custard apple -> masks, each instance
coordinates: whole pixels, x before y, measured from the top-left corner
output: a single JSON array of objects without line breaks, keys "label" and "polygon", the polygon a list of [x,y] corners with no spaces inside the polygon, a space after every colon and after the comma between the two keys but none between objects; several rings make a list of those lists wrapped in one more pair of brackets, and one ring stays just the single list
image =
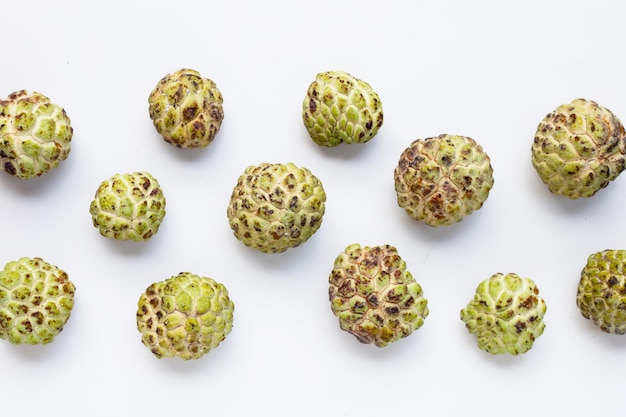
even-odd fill
[{"label": "custard apple", "polygon": [[369,84],[343,71],[329,71],[317,74],[316,79],[310,85],[303,103],[302,115],[305,127],[314,142],[322,146],[333,147],[343,143],[349,144],[367,142],[373,138],[381,127],[383,122],[383,116],[382,103],[378,95]]},{"label": "custard apple", "polygon": [[531,349],[535,340],[543,333],[545,327],[544,318],[546,311],[546,303],[539,295],[539,290],[533,281],[528,278],[523,278],[514,273],[496,273],[478,285],[474,297],[460,313],[461,319],[470,333],[476,335],[479,348],[491,354],[506,354],[517,355],[525,353]]},{"label": "custard apple", "polygon": [[9,95],[7,99],[0,101],[0,164],[3,171],[21,179],[28,179],[40,176],[58,165],[67,158],[70,152],[73,129],[69,118],[63,108],[51,102],[49,98],[37,92],[29,92],[25,90],[20,90]]},{"label": "custard apple", "polygon": [[164,281],[152,283],[140,297],[136,316],[138,329],[142,336],[142,342],[157,358],[176,357],[186,360],[198,359],[219,345],[232,330],[234,305],[225,286],[211,278],[199,276],[188,272],[182,272]]},{"label": "custard apple", "polygon": [[577,305],[583,317],[589,319],[603,331],[607,333],[621,335],[626,333],[626,250],[605,250],[593,254],[588,257],[586,266],[582,270],[577,292]]},{"label": "custard apple", "polygon": [[0,273],[0,339],[4,339],[13,344],[49,344],[62,331],[69,318],[74,305],[75,286],[70,280],[66,272],[37,257],[33,258],[23,257],[16,261],[8,262]]},{"label": "custard apple", "polygon": [[621,173],[626,166],[626,137],[622,123],[611,111],[593,101],[582,99],[576,99],[570,103],[561,105],[542,120],[537,129],[532,147],[532,164],[541,179],[552,193],[565,196],[571,199],[593,196],[596,192],[605,187]]},{"label": "custard apple", "polygon": [[415,140],[404,150],[394,171],[394,180],[398,204],[412,218],[434,227],[451,225],[460,221],[466,216],[481,208],[494,184],[493,171],[489,156],[477,142],[470,137],[443,134],[436,137]]},{"label": "custard apple", "polygon": [[320,227],[325,210],[326,195],[321,181],[306,168],[297,166],[292,163],[260,163],[262,164],[247,167],[238,180],[233,190],[227,212],[229,223],[236,237],[247,246],[265,253],[279,253],[300,245],[309,239]]},{"label": "custard apple", "polygon": [[90,205],[90,209],[93,225],[99,229],[101,235],[119,240],[146,241],[157,233],[165,214],[166,201],[158,181],[149,172],[133,172],[135,173],[116,174],[100,184]]},{"label": "custard apple", "polygon": [[199,72],[191,69],[183,68],[162,78],[152,91],[149,97],[149,114],[156,129],[166,142],[179,148],[203,148],[209,145],[215,138],[220,129],[224,115],[222,94],[213,81],[207,78],[202,78]]},{"label": "custard apple", "polygon": [[381,348],[408,336],[422,326],[429,312],[427,299],[423,296],[422,288],[407,269],[405,261],[400,257],[396,248],[390,245],[370,247],[351,243],[335,260],[334,267],[329,276],[329,296],[332,312],[338,317],[340,328],[354,335],[361,343],[368,344],[372,343]]}]

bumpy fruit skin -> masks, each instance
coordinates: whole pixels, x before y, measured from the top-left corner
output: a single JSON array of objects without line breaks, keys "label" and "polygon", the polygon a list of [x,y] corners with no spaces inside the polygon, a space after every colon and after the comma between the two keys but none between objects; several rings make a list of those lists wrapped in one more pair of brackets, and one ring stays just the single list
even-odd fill
[{"label": "bumpy fruit skin", "polygon": [[479,348],[491,354],[506,354],[517,355],[525,353],[531,349],[535,340],[543,333],[545,326],[543,319],[547,309],[545,301],[539,295],[539,290],[533,281],[528,278],[523,278],[514,273],[497,273],[479,284],[474,297],[465,308],[461,310],[460,316],[469,332],[476,335]]},{"label": "bumpy fruit skin", "polygon": [[332,311],[338,318],[341,329],[352,334],[362,343],[368,344],[372,343],[381,348],[408,336],[421,327],[429,313],[427,300],[423,295],[422,288],[407,269],[405,261],[400,257],[396,248],[389,245],[370,247],[351,243],[335,260],[334,267],[329,276],[329,297]]},{"label": "bumpy fruit skin", "polygon": [[166,280],[151,284],[140,297],[136,316],[138,329],[142,336],[142,342],[157,358],[176,357],[186,360],[198,359],[219,345],[232,330],[234,305],[225,286],[211,278],[203,277],[187,272],[182,272]]},{"label": "bumpy fruit skin", "polygon": [[489,156],[477,142],[471,138],[463,136],[443,134],[436,137],[415,140],[404,150],[394,171],[394,180],[398,204],[412,218],[433,227],[446,226],[459,222],[466,216],[481,208],[494,184],[493,171]]},{"label": "bumpy fruit skin", "polygon": [[310,85],[303,103],[302,115],[305,127],[313,141],[321,146],[334,147],[340,144],[365,143],[372,139],[381,127],[383,122],[383,116],[382,103],[378,95],[369,84],[343,71],[329,71],[317,74],[316,79]]},{"label": "bumpy fruit skin", "polygon": [[589,255],[585,266],[582,271],[577,291],[577,305],[583,317],[589,319],[603,331],[610,334],[622,335],[626,333],[626,250],[606,250]]},{"label": "bumpy fruit skin", "polygon": [[159,183],[149,172],[135,172],[114,175],[100,184],[90,205],[90,212],[94,227],[98,228],[101,235],[119,240],[146,241],[157,233],[165,214],[166,201]]},{"label": "bumpy fruit skin", "polygon": [[9,95],[7,99],[0,100],[0,164],[3,171],[20,179],[27,179],[38,177],[56,167],[67,158],[70,152],[73,133],[71,122],[64,109],[51,102],[49,98],[37,92],[29,92],[25,90],[20,90]]},{"label": "bumpy fruit skin", "polygon": [[541,179],[552,193],[573,199],[593,196],[596,192],[605,187],[621,173],[626,166],[626,137],[622,123],[611,111],[593,101],[577,98],[570,103],[561,105],[545,117],[538,126],[532,146],[532,164]]},{"label": "bumpy fruit skin", "polygon": [[71,314],[74,305],[75,285],[70,281],[67,273],[37,257],[33,258],[23,257],[16,261],[8,262],[0,273],[0,339],[4,339],[13,344],[49,344],[62,331]]},{"label": "bumpy fruit skin", "polygon": [[261,163],[261,164],[247,167],[239,178],[232,192],[227,214],[230,226],[237,238],[247,246],[265,253],[280,253],[306,242],[320,227],[325,210],[326,195],[321,181],[307,168],[299,167],[292,163]]},{"label": "bumpy fruit skin", "polygon": [[209,145],[215,138],[220,129],[224,116],[222,95],[214,82],[207,78],[202,78],[199,72],[191,69],[183,68],[162,78],[152,91],[149,97],[149,113],[155,127],[165,141],[179,148],[203,148]]}]

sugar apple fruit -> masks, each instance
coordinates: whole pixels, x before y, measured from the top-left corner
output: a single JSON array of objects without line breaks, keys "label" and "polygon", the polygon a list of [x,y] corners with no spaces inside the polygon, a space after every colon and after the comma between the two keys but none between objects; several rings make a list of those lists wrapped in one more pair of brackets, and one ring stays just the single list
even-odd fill
[{"label": "sugar apple fruit", "polygon": [[408,336],[421,327],[429,313],[427,300],[423,295],[422,288],[407,269],[405,261],[400,257],[396,248],[390,245],[370,247],[351,243],[335,260],[333,269],[329,276],[329,297],[332,311],[338,318],[341,329],[352,334],[362,343],[368,344],[372,343],[381,348]]},{"label": "sugar apple fruit", "polygon": [[37,257],[33,258],[23,257],[15,261],[8,262],[0,273],[0,339],[4,339],[13,344],[49,344],[62,331],[71,314],[74,304],[75,286],[70,280],[66,272]]},{"label": "sugar apple fruit", "polygon": [[506,354],[517,355],[525,353],[531,349],[535,340],[543,333],[545,327],[544,318],[547,308],[544,299],[539,296],[539,290],[533,281],[528,278],[523,278],[514,273],[496,273],[478,285],[474,297],[460,313],[461,319],[470,333],[476,335],[479,348],[491,354]]},{"label": "sugar apple fruit", "polygon": [[570,103],[561,105],[545,117],[538,126],[532,146],[532,164],[541,179],[552,193],[565,196],[571,199],[592,196],[601,189],[604,188],[622,172],[626,166],[626,137],[622,123],[611,111],[593,101],[582,99],[576,99]]},{"label": "sugar apple fruit", "polygon": [[202,78],[199,72],[191,69],[183,68],[162,78],[149,95],[149,114],[157,131],[165,141],[179,148],[203,148],[209,145],[215,138],[220,129],[224,116],[222,94],[213,81],[207,78]]},{"label": "sugar apple fruit", "polygon": [[109,237],[120,240],[146,241],[157,233],[165,214],[166,201],[159,183],[149,172],[135,172],[114,175],[100,184],[90,205],[90,212],[94,227],[98,228],[102,236]]},{"label": "sugar apple fruit", "polygon": [[606,250],[589,255],[585,266],[582,271],[577,291],[577,305],[583,317],[589,319],[603,331],[610,334],[622,335],[626,333],[626,250]]},{"label": "sugar apple fruit", "polygon": [[265,253],[279,253],[300,245],[308,240],[320,227],[325,210],[326,195],[321,181],[307,168],[299,167],[292,163],[262,163],[258,165],[249,166],[239,178],[233,190],[227,212],[229,223],[236,237],[247,246]]},{"label": "sugar apple fruit", "polygon": [[164,281],[152,283],[140,297],[136,316],[138,329],[142,336],[142,342],[157,358],[176,357],[186,360],[198,359],[219,345],[232,330],[234,305],[225,286],[208,277],[203,277],[187,272],[182,272]]},{"label": "sugar apple fruit", "polygon": [[302,115],[305,127],[314,142],[322,146],[333,147],[341,144],[364,143],[372,139],[381,127],[383,122],[383,116],[382,103],[378,95],[369,84],[343,71],[328,71],[317,74],[316,79],[310,85],[303,103]]},{"label": "sugar apple fruit", "polygon": [[70,153],[73,130],[70,119],[63,108],[51,102],[49,98],[40,93],[21,90],[11,94],[5,99],[0,101],[0,165],[3,171],[20,179],[27,179],[38,177],[59,165]]},{"label": "sugar apple fruit", "polygon": [[461,221],[464,217],[481,208],[494,184],[493,171],[489,156],[477,142],[471,138],[463,136],[443,134],[436,137],[415,140],[404,150],[394,171],[394,180],[398,204],[412,218],[433,227],[446,226]]}]

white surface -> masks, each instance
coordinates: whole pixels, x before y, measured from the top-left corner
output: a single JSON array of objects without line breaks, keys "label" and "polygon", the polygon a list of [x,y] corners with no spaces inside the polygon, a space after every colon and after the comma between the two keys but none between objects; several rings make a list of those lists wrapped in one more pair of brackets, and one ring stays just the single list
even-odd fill
[{"label": "white surface", "polygon": [[[248,1],[218,2],[4,2],[0,19],[3,34],[0,97],[22,88],[42,92],[67,110],[75,131],[70,157],[55,170],[28,183],[1,174],[2,204],[1,263],[25,256],[39,256],[66,270],[77,287],[75,310],[65,329],[51,345],[35,347],[0,344],[2,415],[90,416],[155,415],[371,416],[376,415],[618,415],[624,385],[626,338],[604,334],[580,316],[575,304],[576,285],[588,255],[601,249],[626,247],[624,216],[626,178],[619,178],[590,200],[571,201],[549,194],[530,165],[530,146],[538,121],[556,106],[579,97],[594,99],[625,119],[623,3],[603,1],[450,2],[310,1]],[[430,314],[420,331],[384,349],[363,345],[340,329],[327,301],[327,277],[336,254],[352,242],[396,245],[429,300]],[[444,133],[467,134],[481,143],[492,159],[496,184],[483,208],[455,226],[436,230],[412,221],[396,204],[392,175],[399,155],[412,140]],[[233,237],[224,212],[237,177],[249,164],[292,161],[309,168],[323,181],[329,201],[321,229],[305,245],[280,255],[265,255],[246,248]],[[184,270],[215,278],[227,286],[236,305],[234,329],[221,346],[198,361],[158,360],[141,344],[135,325],[136,301],[146,286]],[[546,331],[527,355],[493,357],[479,350],[459,319],[459,310],[469,301],[478,282],[500,270],[534,278],[548,306]],[[321,149],[309,139],[301,121],[301,102],[316,72],[341,68],[369,82],[382,98],[385,120],[379,135],[366,145]],[[182,67],[194,68],[217,83],[224,97],[225,120],[216,141],[203,151],[182,151],[167,145],[156,133],[148,116],[147,95],[162,76]],[[99,182],[117,172],[148,170],[160,181],[167,199],[167,214],[159,233],[145,245],[102,238],[91,224],[88,206]]]}]

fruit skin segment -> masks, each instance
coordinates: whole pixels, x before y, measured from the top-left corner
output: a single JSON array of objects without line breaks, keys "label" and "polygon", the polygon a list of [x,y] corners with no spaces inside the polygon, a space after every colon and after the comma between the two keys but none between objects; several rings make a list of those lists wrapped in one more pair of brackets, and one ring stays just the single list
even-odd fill
[{"label": "fruit skin segment", "polygon": [[49,98],[40,93],[21,90],[9,95],[6,99],[0,100],[0,167],[4,172],[21,179],[29,179],[40,176],[59,165],[70,154],[73,131],[71,122],[64,109],[56,104],[51,102]]},{"label": "fruit skin segment", "polygon": [[488,197],[494,183],[493,170],[489,156],[475,140],[465,136],[444,134],[437,136],[413,141],[402,153],[394,172],[394,182],[398,204],[412,218],[433,227],[446,226],[459,222],[466,216],[481,208]]},{"label": "fruit skin segment", "polygon": [[302,115],[304,124],[312,140],[320,146],[334,147],[343,143],[350,144],[356,143],[360,144],[368,142],[377,134],[383,123],[383,117],[382,103],[378,95],[367,82],[359,79],[344,71],[327,71],[318,74],[309,87],[302,106]]},{"label": "fruit skin segment", "polygon": [[590,255],[585,266],[582,271],[577,290],[576,303],[583,317],[590,320],[604,332],[611,334],[622,335],[626,333],[626,250],[607,249]]},{"label": "fruit skin segment", "polygon": [[149,114],[157,131],[165,141],[178,148],[203,148],[209,145],[214,140],[220,129],[224,116],[222,94],[213,81],[207,78],[203,78],[199,72],[192,69],[184,68],[163,77],[155,87],[149,96]]},{"label": "fruit skin segment", "polygon": [[493,355],[501,354],[522,355],[531,349],[535,341],[543,332],[545,327],[544,318],[547,308],[544,299],[540,297],[538,288],[531,279],[522,277],[514,273],[496,273],[478,285],[474,297],[460,313],[460,317],[469,332],[477,336],[477,343],[479,348]]},{"label": "fruit skin segment", "polygon": [[62,330],[69,319],[74,305],[75,286],[70,280],[66,272],[38,257],[33,258],[23,257],[15,261],[8,262],[0,273],[0,338],[8,341],[13,344],[27,344],[31,345],[51,343]]},{"label": "fruit skin segment", "polygon": [[263,163],[247,167],[234,186],[227,210],[229,224],[236,238],[249,247],[264,253],[280,253],[303,244],[320,228],[325,210],[326,195],[321,181],[307,168],[297,166],[291,162],[286,164],[278,163]]},{"label": "fruit skin segment", "polygon": [[198,359],[219,345],[232,330],[233,322],[234,305],[225,286],[208,277],[204,277],[188,272],[182,272],[164,281],[152,283],[139,298],[136,316],[138,330],[142,335],[142,342],[158,358],[172,358],[177,357],[185,360]]},{"label": "fruit skin segment", "polygon": [[604,188],[626,168],[626,137],[622,122],[609,110],[593,101],[580,98],[569,103],[561,105],[547,115],[538,125],[532,146],[532,164],[541,179],[552,193],[574,199],[591,197]]},{"label": "fruit skin segment", "polygon": [[400,257],[396,248],[390,245],[370,247],[354,243],[348,246],[336,258],[333,269],[329,276],[329,298],[333,314],[338,317],[341,329],[354,335],[360,343],[373,344],[381,348],[408,336],[421,327],[429,313],[427,300],[423,295],[422,288],[407,269],[405,261]]},{"label": "fruit skin segment", "polygon": [[114,175],[100,184],[90,205],[90,212],[94,227],[98,228],[101,235],[119,240],[146,241],[157,233],[165,215],[166,201],[159,183],[149,172],[135,172]]}]

